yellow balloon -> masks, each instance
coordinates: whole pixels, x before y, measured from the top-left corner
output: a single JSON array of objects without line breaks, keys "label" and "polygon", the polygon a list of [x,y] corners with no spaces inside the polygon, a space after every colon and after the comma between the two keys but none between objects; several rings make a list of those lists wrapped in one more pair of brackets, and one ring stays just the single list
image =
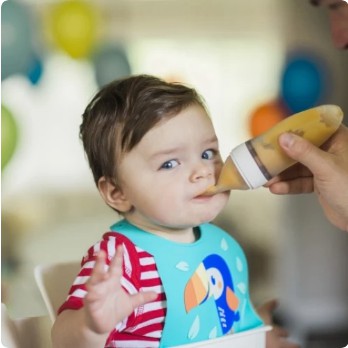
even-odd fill
[{"label": "yellow balloon", "polygon": [[53,38],[58,47],[65,51],[73,58],[82,58],[87,56],[91,51],[96,40],[96,34],[97,20],[95,8],[83,1],[64,1],[53,8],[50,22]]}]

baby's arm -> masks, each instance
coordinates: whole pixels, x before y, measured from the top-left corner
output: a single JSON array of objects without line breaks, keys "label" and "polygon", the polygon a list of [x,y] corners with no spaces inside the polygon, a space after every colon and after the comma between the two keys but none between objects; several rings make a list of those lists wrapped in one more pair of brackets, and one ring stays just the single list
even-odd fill
[{"label": "baby's arm", "polygon": [[121,286],[123,255],[123,248],[118,246],[115,256],[111,262],[109,267],[106,271],[106,256],[103,250],[97,256],[96,262],[91,275],[86,285],[87,294],[84,299],[84,306],[78,310],[65,310],[59,315],[54,324],[52,330],[52,340],[54,348],[77,348],[81,347],[86,348],[101,348],[105,346],[105,343],[110,333],[118,323],[131,314],[138,306],[154,300],[157,295],[153,292],[140,292],[134,295],[128,295]]},{"label": "baby's arm", "polygon": [[292,342],[288,339],[288,332],[283,328],[274,324],[272,318],[272,314],[276,308],[278,304],[274,299],[265,303],[258,308],[258,313],[264,321],[265,325],[271,325],[273,330],[266,332],[266,348],[301,348],[296,343]]}]

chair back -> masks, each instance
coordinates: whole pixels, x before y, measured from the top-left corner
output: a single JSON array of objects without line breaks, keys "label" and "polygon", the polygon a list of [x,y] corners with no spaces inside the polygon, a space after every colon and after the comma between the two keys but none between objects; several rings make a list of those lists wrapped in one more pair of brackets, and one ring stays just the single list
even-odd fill
[{"label": "chair back", "polygon": [[12,319],[9,315],[5,304],[1,302],[1,347],[14,348],[50,348],[52,347],[50,338],[51,322],[48,316],[24,317],[16,319]]},{"label": "chair back", "polygon": [[56,263],[39,265],[35,267],[34,272],[35,279],[49,314],[50,319],[54,322],[56,318],[58,309],[63,303],[67,297],[70,288],[80,269],[80,261],[70,261],[72,262]]},{"label": "chair back", "polygon": [[13,321],[9,316],[5,304],[1,303],[1,341],[4,346],[10,348],[19,348],[20,346],[19,334],[16,327],[14,322]]}]

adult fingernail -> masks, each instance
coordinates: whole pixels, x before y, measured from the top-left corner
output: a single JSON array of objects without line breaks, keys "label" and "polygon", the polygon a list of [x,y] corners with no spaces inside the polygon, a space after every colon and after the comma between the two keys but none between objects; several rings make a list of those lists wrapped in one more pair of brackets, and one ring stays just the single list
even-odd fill
[{"label": "adult fingernail", "polygon": [[292,146],[295,140],[295,136],[291,133],[284,133],[280,135],[279,140],[280,144],[285,147],[288,148]]}]

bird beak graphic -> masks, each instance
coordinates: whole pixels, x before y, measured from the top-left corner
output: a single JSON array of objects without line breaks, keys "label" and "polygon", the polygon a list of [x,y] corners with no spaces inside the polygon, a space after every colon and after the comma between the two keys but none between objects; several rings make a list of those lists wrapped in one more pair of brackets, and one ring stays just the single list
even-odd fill
[{"label": "bird beak graphic", "polygon": [[192,309],[200,304],[205,301],[208,296],[209,290],[209,283],[208,276],[203,264],[201,263],[186,285],[184,293],[185,308],[187,313]]},{"label": "bird beak graphic", "polygon": [[226,301],[228,306],[231,310],[236,311],[238,308],[239,303],[239,299],[238,298],[230,287],[227,287],[226,292]]}]

